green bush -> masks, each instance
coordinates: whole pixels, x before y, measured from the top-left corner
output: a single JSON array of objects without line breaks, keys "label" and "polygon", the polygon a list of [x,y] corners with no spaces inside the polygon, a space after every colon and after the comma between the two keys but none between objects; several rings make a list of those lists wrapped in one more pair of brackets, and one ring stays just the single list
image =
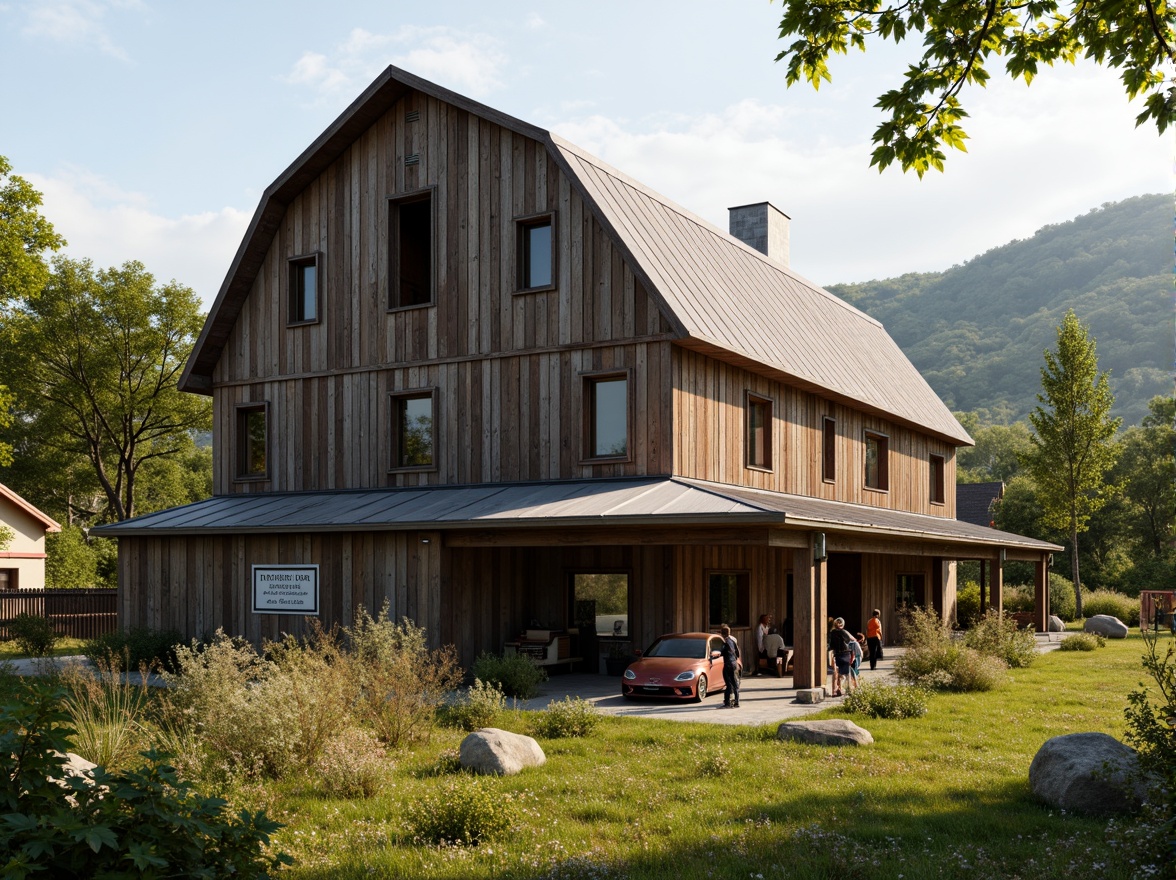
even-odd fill
[{"label": "green bush", "polygon": [[552,700],[545,711],[534,714],[530,725],[533,735],[547,739],[588,736],[602,720],[596,705],[579,697],[569,697],[559,701]]},{"label": "green bush", "polygon": [[45,657],[51,652],[53,647],[61,638],[54,630],[51,622],[46,617],[25,613],[21,613],[7,623],[8,631],[23,653],[33,657]]},{"label": "green bush", "polygon": [[476,678],[486,683],[496,685],[506,696],[521,699],[531,699],[537,694],[539,684],[547,680],[546,672],[542,668],[537,666],[527,657],[521,654],[499,655],[484,652],[476,658],[471,671]]},{"label": "green bush", "polygon": [[506,697],[497,686],[475,678],[474,684],[453,702],[445,708],[444,715],[446,722],[461,729],[468,731],[491,726],[499,713],[505,709]]},{"label": "green bush", "polygon": [[1093,651],[1097,648],[1105,647],[1106,641],[1102,634],[1092,633],[1074,633],[1062,639],[1059,644],[1059,650],[1072,651]]},{"label": "green bush", "polygon": [[928,688],[961,691],[984,691],[992,689],[1004,681],[1007,666],[1002,660],[979,652],[954,639],[949,629],[932,610],[916,608],[903,614],[900,620],[900,631],[906,651],[895,663],[895,675],[904,683]]},{"label": "green bush", "polygon": [[63,703],[75,731],[72,750],[85,759],[110,770],[126,769],[136,764],[139,753],[149,745],[147,730],[143,721],[148,702],[147,683],[132,684],[115,666],[103,663],[92,669],[78,664],[71,664],[60,673],[59,680],[67,693]]},{"label": "green bush", "polygon": [[356,728],[349,728],[327,742],[315,764],[316,778],[320,782],[325,793],[342,798],[375,797],[387,782],[390,768],[387,754],[375,736],[369,731]]},{"label": "green bush", "polygon": [[957,600],[956,621],[959,626],[965,628],[972,626],[975,620],[979,616],[980,598],[979,585],[973,581],[965,581],[957,586]]},{"label": "green bush", "polygon": [[502,790],[491,780],[462,774],[443,783],[437,788],[424,794],[412,803],[408,813],[407,824],[409,833],[416,842],[433,844],[474,845],[504,836],[514,824],[518,814],[511,793]]},{"label": "green bush", "polygon": [[1072,621],[1076,619],[1076,608],[1073,584],[1068,578],[1051,571],[1049,575],[1050,612],[1064,621]]},{"label": "green bush", "polygon": [[65,768],[70,731],[68,717],[59,707],[64,691],[33,685],[0,703],[0,774],[8,783],[0,789],[0,852],[4,853],[5,877],[23,878],[29,875],[56,877],[213,877],[264,878],[291,861],[287,856],[266,854],[271,835],[282,826],[259,812],[230,812],[225,801],[200,795],[155,753],[146,753],[148,763],[143,767],[111,774],[99,768],[90,776],[71,775]]},{"label": "green bush", "polygon": [[979,619],[965,637],[965,645],[982,653],[1001,659],[1009,668],[1021,668],[1030,666],[1037,657],[1035,634],[1028,630],[1018,629],[1015,622],[1010,617],[998,615],[994,610],[990,610],[987,615]]},{"label": "green bush", "polygon": [[1027,585],[1021,584],[1005,584],[1002,593],[1002,607],[1006,613],[1029,612],[1034,611],[1036,603],[1035,594],[1035,587],[1031,584]]},{"label": "green bush", "polygon": [[861,714],[877,718],[899,719],[920,717],[926,713],[930,693],[926,688],[907,685],[885,685],[873,682],[864,682],[846,697],[842,705],[850,714]]},{"label": "green bush", "polygon": [[1140,622],[1140,603],[1138,599],[1132,599],[1123,594],[1111,590],[1099,589],[1091,592],[1083,597],[1083,613],[1088,618],[1097,615],[1109,615],[1119,619],[1131,627],[1138,626]]},{"label": "green bush", "polygon": [[176,660],[176,647],[184,641],[182,634],[173,629],[159,630],[143,627],[108,633],[86,641],[81,652],[95,665],[102,663],[114,664],[122,671],[137,671],[144,667],[154,670],[163,670],[174,673],[178,671]]}]

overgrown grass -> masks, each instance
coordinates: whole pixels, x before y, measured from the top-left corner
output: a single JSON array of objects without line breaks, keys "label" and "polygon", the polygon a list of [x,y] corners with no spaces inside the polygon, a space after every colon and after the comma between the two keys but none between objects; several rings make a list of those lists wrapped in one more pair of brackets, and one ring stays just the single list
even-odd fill
[{"label": "overgrown grass", "polygon": [[[776,741],[775,726],[743,727],[604,716],[588,736],[543,741],[548,763],[513,777],[484,779],[476,787],[512,806],[515,818],[510,831],[465,847],[416,843],[409,819],[420,802],[439,804],[466,776],[451,759],[465,732],[439,728],[428,743],[413,743],[390,753],[388,781],[370,799],[331,797],[312,773],[295,774],[277,783],[243,785],[227,794],[237,807],[263,808],[284,826],[274,844],[296,857],[291,880],[338,878],[641,878],[677,880],[684,877],[851,878],[1032,877],[1036,880],[1093,880],[1152,876],[1139,863],[1164,849],[1131,838],[1136,824],[1064,814],[1034,801],[1028,786],[1028,766],[1045,739],[1072,732],[1101,731],[1123,739],[1126,695],[1141,682],[1142,637],[1135,633],[1092,654],[1056,651],[1042,656],[1029,668],[1011,669],[1007,685],[988,693],[937,693],[929,699],[925,716],[898,720],[850,716],[838,706],[813,718],[849,717],[872,732],[876,743],[862,748],[827,748]],[[532,714],[508,709],[497,715],[497,727],[527,733]]]},{"label": "overgrown grass", "polygon": [[[48,655],[52,657],[81,655],[86,641],[69,637],[63,637],[53,646]],[[23,651],[15,640],[0,641],[0,661],[22,659],[31,656]]]}]

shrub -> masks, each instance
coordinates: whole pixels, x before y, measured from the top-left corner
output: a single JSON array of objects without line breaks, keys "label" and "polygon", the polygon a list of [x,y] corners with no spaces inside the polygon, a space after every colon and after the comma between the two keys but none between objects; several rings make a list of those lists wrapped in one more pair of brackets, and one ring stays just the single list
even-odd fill
[{"label": "shrub", "polygon": [[547,680],[546,672],[534,664],[526,655],[517,654],[505,656],[484,652],[476,658],[471,670],[475,677],[484,682],[496,685],[506,696],[521,699],[530,699],[536,696],[539,684]]},{"label": "shrub", "polygon": [[468,731],[491,726],[499,712],[505,708],[506,697],[497,686],[475,678],[474,684],[470,687],[454,702],[446,707],[445,714],[447,722],[458,728]]},{"label": "shrub", "polygon": [[[18,877],[35,874],[53,877],[161,876],[263,878],[291,861],[286,855],[266,855],[271,835],[282,826],[259,812],[230,812],[225,801],[200,795],[155,753],[147,753],[147,766],[112,774],[99,768],[91,778],[69,775],[64,766],[69,734],[68,717],[57,705],[66,696],[63,690],[32,686],[0,705],[0,774],[9,782],[0,791],[0,852],[6,853],[5,876]],[[63,784],[69,791],[69,798],[63,796]]]},{"label": "shrub", "polygon": [[510,793],[501,791],[488,779],[462,775],[442,783],[437,789],[423,795],[410,806],[407,822],[409,832],[416,842],[439,844],[473,845],[505,835],[515,823],[517,812]]},{"label": "shrub", "polygon": [[1061,640],[1059,644],[1059,650],[1074,651],[1093,651],[1097,648],[1105,647],[1105,639],[1101,634],[1093,633],[1074,633]]},{"label": "shrub", "polygon": [[377,795],[386,782],[389,774],[388,756],[376,737],[369,731],[356,728],[348,728],[327,742],[315,765],[316,776],[321,782],[324,791],[330,795],[347,798],[370,798]]},{"label": "shrub", "polygon": [[1143,667],[1153,680],[1158,692],[1151,692],[1157,699],[1158,705],[1152,706],[1147,686],[1128,694],[1128,705],[1125,711],[1127,742],[1138,751],[1141,768],[1162,780],[1162,785],[1156,787],[1161,805],[1164,831],[1160,839],[1166,843],[1166,855],[1169,866],[1176,857],[1176,840],[1172,833],[1176,818],[1176,765],[1171,758],[1176,752],[1176,728],[1167,721],[1173,715],[1172,706],[1176,701],[1176,642],[1169,640],[1165,652],[1158,651],[1159,637],[1144,632],[1146,650],[1142,658]]},{"label": "shrub", "polygon": [[956,616],[958,625],[964,628],[971,627],[979,615],[980,599],[979,585],[973,581],[966,581],[957,586],[957,605]]},{"label": "shrub", "polygon": [[350,676],[357,688],[354,713],[370,725],[382,742],[394,746],[407,741],[428,739],[435,721],[437,709],[461,680],[462,675],[452,646],[430,651],[427,646],[424,631],[405,618],[398,625],[387,618],[388,606],[386,602],[376,618],[371,617],[362,606],[358,609],[353,627],[343,630],[352,651],[347,659]]},{"label": "shrub", "polygon": [[534,715],[531,724],[532,733],[536,736],[549,739],[569,737],[582,737],[591,733],[600,722],[599,711],[594,704],[579,697],[568,697],[560,701],[551,701],[545,711]]},{"label": "shrub", "polygon": [[1068,578],[1051,571],[1049,575],[1050,612],[1064,621],[1073,621],[1076,617],[1076,608],[1073,584]]},{"label": "shrub", "polygon": [[67,693],[63,705],[74,727],[73,750],[82,757],[109,770],[127,769],[134,764],[141,749],[147,745],[147,732],[143,722],[148,700],[146,683],[133,684],[121,675],[117,667],[104,662],[92,670],[78,665],[70,665],[60,674],[60,680]]},{"label": "shrub", "polygon": [[95,665],[100,663],[115,664],[122,672],[139,670],[142,666],[154,670],[162,670],[174,673],[178,671],[175,649],[185,640],[177,630],[156,630],[144,627],[104,634],[84,643],[82,653]]},{"label": "shrub", "polygon": [[985,655],[954,640],[949,630],[932,610],[914,609],[905,613],[900,620],[900,627],[906,651],[895,663],[895,674],[903,683],[935,689],[946,689],[959,691],[990,690],[1002,682],[1006,666],[1001,659]]},{"label": "shrub", "polygon": [[1008,667],[1015,668],[1027,667],[1033,663],[1037,656],[1035,635],[1030,631],[1018,629],[1016,623],[1011,618],[998,615],[994,610],[990,610],[987,615],[979,619],[965,637],[965,645],[982,653],[1001,659]]},{"label": "shrub", "polygon": [[892,686],[869,682],[864,682],[843,701],[843,707],[852,714],[863,714],[871,717],[899,719],[920,717],[926,713],[930,692],[924,687],[905,685]]},{"label": "shrub", "polygon": [[21,613],[7,623],[8,631],[23,653],[33,657],[45,657],[50,653],[53,647],[61,638],[54,630],[51,622],[46,617],[25,613]]},{"label": "shrub", "polygon": [[1034,585],[1015,584],[1011,585],[1005,584],[1002,593],[1002,608],[1007,613],[1030,612],[1034,611],[1036,603],[1035,596],[1035,589]]},{"label": "shrub", "polygon": [[1088,618],[1097,615],[1109,615],[1119,619],[1129,626],[1138,626],[1140,622],[1140,602],[1136,599],[1132,599],[1123,594],[1111,590],[1099,589],[1091,592],[1083,598],[1083,612]]}]

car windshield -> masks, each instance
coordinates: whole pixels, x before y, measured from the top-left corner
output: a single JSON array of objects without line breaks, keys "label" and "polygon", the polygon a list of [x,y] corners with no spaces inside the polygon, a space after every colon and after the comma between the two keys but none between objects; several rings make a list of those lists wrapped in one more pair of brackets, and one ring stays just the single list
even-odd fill
[{"label": "car windshield", "polygon": [[696,638],[663,638],[653,643],[645,654],[646,657],[704,659],[706,655],[707,640]]}]

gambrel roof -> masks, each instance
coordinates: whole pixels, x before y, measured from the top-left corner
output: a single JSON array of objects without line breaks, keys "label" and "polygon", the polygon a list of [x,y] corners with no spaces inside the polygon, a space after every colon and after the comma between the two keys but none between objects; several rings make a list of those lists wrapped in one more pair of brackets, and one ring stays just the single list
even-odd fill
[{"label": "gambrel roof", "polygon": [[972,439],[876,320],[557,136],[391,66],[265,191],[179,384],[184,390],[209,393],[213,371],[289,203],[384,113],[411,91],[418,91],[540,142],[574,185],[656,302],[674,332],[676,344],[781,380],[833,400],[907,424],[958,445],[970,445]]}]

